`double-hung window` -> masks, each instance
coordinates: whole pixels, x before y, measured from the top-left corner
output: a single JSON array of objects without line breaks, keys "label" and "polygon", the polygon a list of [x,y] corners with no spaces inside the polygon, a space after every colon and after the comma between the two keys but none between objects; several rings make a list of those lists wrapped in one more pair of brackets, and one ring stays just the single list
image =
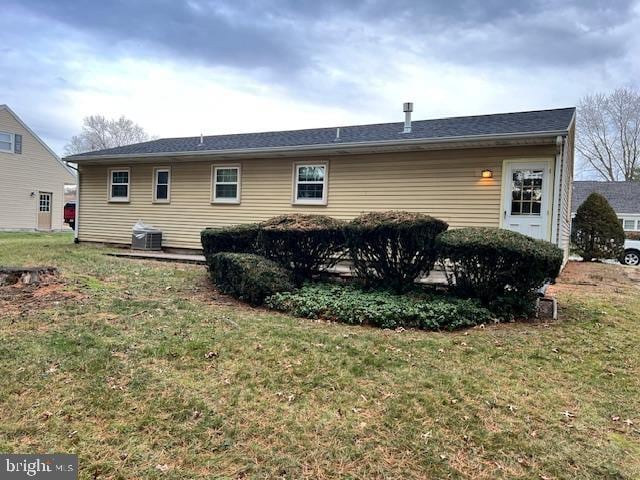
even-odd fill
[{"label": "double-hung window", "polygon": [[240,203],[241,169],[239,165],[214,165],[212,168],[212,203]]},{"label": "double-hung window", "polygon": [[158,167],[154,169],[154,182],[153,201],[156,203],[170,203],[170,167]]},{"label": "double-hung window", "polygon": [[14,151],[14,135],[10,133],[4,132],[0,132],[0,152],[4,152],[13,153]]},{"label": "double-hung window", "polygon": [[326,205],[327,201],[327,187],[328,163],[318,163],[308,164],[300,163],[295,165],[294,170],[294,193],[293,204],[312,204]]},{"label": "double-hung window", "polygon": [[631,231],[640,230],[640,228],[636,228],[636,220],[634,219],[623,219],[623,229],[626,231]]},{"label": "double-hung window", "polygon": [[129,202],[130,176],[130,168],[119,168],[109,170],[109,201],[114,202]]}]

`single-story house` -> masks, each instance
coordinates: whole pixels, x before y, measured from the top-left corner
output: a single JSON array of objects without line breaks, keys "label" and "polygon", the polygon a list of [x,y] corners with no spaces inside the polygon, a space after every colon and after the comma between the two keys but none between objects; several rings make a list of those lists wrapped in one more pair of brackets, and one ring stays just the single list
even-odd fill
[{"label": "single-story house", "polygon": [[573,184],[572,214],[575,215],[577,209],[586,199],[592,193],[598,193],[606,198],[616,213],[625,231],[640,231],[640,182],[620,181],[613,182],[595,181],[575,181]]},{"label": "single-story house", "polygon": [[76,176],[47,145],[6,105],[0,105],[0,230],[31,230],[54,231],[63,229],[63,206],[65,185],[76,185]]},{"label": "single-story house", "polygon": [[445,220],[453,228],[467,226],[503,227],[555,243],[568,252],[571,217],[571,192],[574,152],[575,108],[571,108],[415,121],[411,120],[411,104],[405,104],[405,122],[285,131],[163,139],[66,157],[79,166],[79,177],[77,237],[79,241],[130,244],[132,226],[140,219],[163,231],[163,247],[178,249],[200,249],[200,231],[205,228],[261,221],[276,215],[294,212],[324,214],[347,220],[363,212],[399,209],[425,213]]}]

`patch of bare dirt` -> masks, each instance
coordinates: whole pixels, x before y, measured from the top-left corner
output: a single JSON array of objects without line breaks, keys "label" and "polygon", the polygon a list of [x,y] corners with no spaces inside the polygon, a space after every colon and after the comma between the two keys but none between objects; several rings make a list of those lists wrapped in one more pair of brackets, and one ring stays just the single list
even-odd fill
[{"label": "patch of bare dirt", "polygon": [[589,262],[569,262],[557,280],[555,284],[550,286],[548,290],[549,295],[555,296],[559,293],[566,293],[579,292],[583,294],[590,293],[601,295],[614,294],[624,294],[631,290],[640,289],[640,268],[613,264]]},{"label": "patch of bare dirt", "polygon": [[209,279],[210,278],[204,276],[193,289],[193,295],[190,299],[194,297],[201,302],[209,305],[224,306],[239,308],[247,310],[254,310],[256,309],[228,295],[221,293]]},{"label": "patch of bare dirt", "polygon": [[83,300],[85,296],[79,292],[73,291],[68,289],[66,284],[56,276],[48,276],[38,283],[30,284],[26,285],[21,282],[10,285],[0,287],[0,317],[24,316],[30,313],[50,308],[63,302]]}]

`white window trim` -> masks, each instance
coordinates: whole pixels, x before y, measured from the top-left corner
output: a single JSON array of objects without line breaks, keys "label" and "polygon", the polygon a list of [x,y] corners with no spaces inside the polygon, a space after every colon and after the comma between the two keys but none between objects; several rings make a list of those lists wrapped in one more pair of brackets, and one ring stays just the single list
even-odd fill
[{"label": "white window trim", "polygon": [[4,134],[9,135],[10,139],[10,148],[7,150],[0,148],[0,152],[5,153],[15,153],[15,134],[10,133],[8,132],[0,131],[0,134]]},{"label": "white window trim", "polygon": [[[171,167],[165,166],[159,166],[153,168],[153,191],[152,193],[153,203],[170,203],[171,195],[171,178],[172,174]],[[168,172],[167,193],[167,199],[157,199],[157,187],[158,173],[160,172]]]},{"label": "white window trim", "polygon": [[[112,168],[108,169],[108,196],[109,202],[114,203],[125,203],[129,202],[131,191],[131,171],[129,167],[121,167],[119,168]],[[112,184],[113,172],[125,172],[125,170],[128,174],[127,193],[127,197],[112,197]]]},{"label": "white window trim", "polygon": [[[241,193],[242,173],[241,164],[213,164],[211,170],[211,203],[216,204],[240,204],[241,200]],[[216,186],[218,183],[216,180],[216,171],[219,169],[228,169],[230,168],[235,168],[238,172],[237,182],[220,182],[221,185],[226,184],[237,184],[237,193],[235,198],[220,198],[216,197]]]},{"label": "white window trim", "polygon": [[[329,165],[329,161],[323,162],[296,162],[293,164],[292,181],[293,179],[292,204],[295,205],[327,205],[328,189]],[[323,184],[323,195],[321,199],[298,199],[298,172],[301,167],[324,167],[325,172],[322,184]]]}]

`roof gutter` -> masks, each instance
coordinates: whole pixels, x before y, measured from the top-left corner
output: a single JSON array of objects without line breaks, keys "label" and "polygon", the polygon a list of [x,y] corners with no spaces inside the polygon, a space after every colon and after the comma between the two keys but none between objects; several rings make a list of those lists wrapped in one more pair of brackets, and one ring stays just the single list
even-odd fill
[{"label": "roof gutter", "polygon": [[240,149],[212,150],[176,152],[137,153],[118,154],[92,155],[65,157],[65,161],[76,163],[93,160],[113,160],[134,158],[175,157],[218,156],[249,155],[313,152],[354,150],[375,147],[393,147],[431,145],[486,141],[499,141],[549,138],[551,143],[555,143],[557,136],[567,135],[567,130],[560,130],[556,131],[532,132],[517,134],[475,135],[456,137],[445,137],[425,139],[410,139],[344,143],[339,145],[333,144],[326,144]]}]

